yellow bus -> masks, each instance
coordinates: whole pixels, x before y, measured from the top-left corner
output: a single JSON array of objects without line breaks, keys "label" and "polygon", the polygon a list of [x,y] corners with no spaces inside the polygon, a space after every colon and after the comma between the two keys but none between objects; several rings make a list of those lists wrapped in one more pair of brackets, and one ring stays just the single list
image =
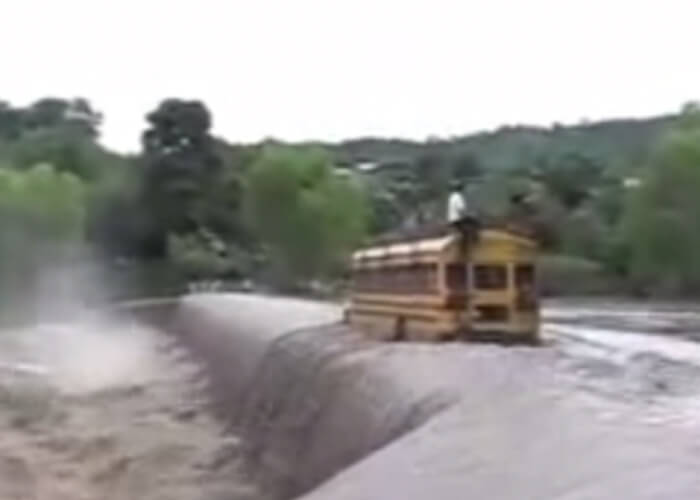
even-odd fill
[{"label": "yellow bus", "polygon": [[457,233],[379,244],[356,251],[352,257],[352,285],[349,305],[345,311],[346,321],[373,338],[384,340],[420,340],[429,341],[459,339],[470,340],[493,340],[501,342],[538,342],[539,304],[536,279],[537,242],[525,235],[505,228],[482,228],[474,242],[466,244],[464,238]]}]

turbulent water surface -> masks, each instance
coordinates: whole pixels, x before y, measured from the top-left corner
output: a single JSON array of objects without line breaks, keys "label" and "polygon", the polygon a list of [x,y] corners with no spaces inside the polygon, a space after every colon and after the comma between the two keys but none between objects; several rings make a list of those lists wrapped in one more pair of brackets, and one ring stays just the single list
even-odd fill
[{"label": "turbulent water surface", "polygon": [[188,499],[227,500],[261,498],[243,476],[238,457],[238,440],[226,435],[206,411],[206,395],[194,364],[166,338],[134,325],[96,323],[88,325],[42,326],[23,331],[3,332],[0,338],[0,500],[79,500]]},{"label": "turbulent water surface", "polygon": [[[331,325],[338,312],[327,304],[246,296],[211,295],[186,299],[180,320],[193,350],[204,356],[217,390],[211,391],[202,370],[172,338],[131,323],[98,321],[76,325],[48,325],[0,334],[0,500],[51,499],[235,500],[307,494],[312,499],[433,498],[461,500],[465,498],[532,500],[640,498],[700,499],[700,343],[700,314],[692,307],[559,303],[545,309],[545,348],[452,344],[369,344],[343,325]],[[240,441],[210,415],[208,397],[225,397],[230,425],[246,439]]]}]

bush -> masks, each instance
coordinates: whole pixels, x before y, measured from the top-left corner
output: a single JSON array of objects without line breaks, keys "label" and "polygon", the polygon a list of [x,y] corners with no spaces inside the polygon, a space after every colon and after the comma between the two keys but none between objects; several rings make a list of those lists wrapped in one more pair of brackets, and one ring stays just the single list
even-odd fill
[{"label": "bush", "polygon": [[228,246],[214,235],[204,230],[198,232],[181,235],[170,235],[168,239],[168,256],[175,270],[185,279],[191,280],[221,278],[240,278],[248,268],[250,257],[244,252],[234,247]]},{"label": "bush", "polygon": [[368,209],[363,191],[353,177],[344,174],[335,169],[326,153],[317,149],[270,147],[263,151],[248,173],[245,204],[248,223],[259,240],[271,268],[269,275],[281,287],[292,289],[314,280],[330,276],[343,263],[349,253],[365,236],[368,219]]}]

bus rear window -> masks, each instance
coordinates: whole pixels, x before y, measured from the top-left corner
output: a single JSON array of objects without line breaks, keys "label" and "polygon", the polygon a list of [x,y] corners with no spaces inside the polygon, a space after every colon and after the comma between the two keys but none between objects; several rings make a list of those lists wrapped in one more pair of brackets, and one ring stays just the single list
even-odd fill
[{"label": "bus rear window", "polygon": [[474,284],[477,289],[488,290],[499,290],[507,288],[507,271],[505,265],[478,265],[474,267]]}]

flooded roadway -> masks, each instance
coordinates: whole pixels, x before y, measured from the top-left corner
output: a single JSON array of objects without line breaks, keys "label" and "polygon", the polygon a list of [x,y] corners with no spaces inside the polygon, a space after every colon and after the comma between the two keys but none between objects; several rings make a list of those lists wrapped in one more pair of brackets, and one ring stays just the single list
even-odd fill
[{"label": "flooded roadway", "polygon": [[601,304],[591,303],[586,306],[562,302],[552,304],[544,312],[543,336],[554,346],[567,373],[583,388],[617,401],[623,401],[634,406],[650,420],[658,423],[677,424],[698,428],[700,423],[700,310],[691,305],[666,304],[646,305],[635,303]]},{"label": "flooded roadway", "polygon": [[[578,306],[556,304],[546,311],[545,331],[550,349],[511,348],[507,350],[489,346],[469,346],[470,356],[447,345],[440,349],[440,362],[420,378],[461,365],[463,370],[450,373],[463,384],[458,402],[414,430],[345,471],[309,495],[308,500],[373,498],[379,493],[407,499],[531,499],[602,500],[622,498],[647,499],[692,499],[700,497],[700,414],[697,345],[684,339],[689,335],[654,336],[652,326],[636,330],[629,320],[632,316],[637,326],[645,320],[672,322],[675,314],[683,319],[681,330],[687,333],[693,311],[645,311],[643,306],[620,304],[615,307],[585,308],[578,316]],[[602,328],[603,324],[614,326],[616,319],[625,329]],[[414,353],[425,348],[413,347]]]},{"label": "flooded roadway", "polygon": [[[282,472],[307,477],[300,486],[322,483],[306,493],[312,499],[420,498],[553,499],[700,498],[700,345],[692,341],[700,330],[700,314],[690,307],[553,303],[545,310],[546,349],[487,346],[397,344],[368,346],[336,330],[302,331],[318,317],[325,323],[335,314],[328,306],[306,306],[292,301],[204,296],[200,305],[231,325],[230,317],[247,327],[243,333],[231,331],[231,350],[218,349],[235,376],[224,384],[248,431],[260,444],[259,453]],[[71,327],[50,326],[2,334],[0,349],[0,499],[244,499],[281,497],[268,489],[271,474],[252,475],[241,442],[209,414],[209,387],[197,364],[172,339],[135,325],[106,323]],[[285,338],[263,356],[255,342],[282,319],[303,330]],[[345,462],[350,466],[328,477],[328,464]],[[367,450],[355,459],[348,449]],[[384,445],[377,436],[392,437]]]}]

